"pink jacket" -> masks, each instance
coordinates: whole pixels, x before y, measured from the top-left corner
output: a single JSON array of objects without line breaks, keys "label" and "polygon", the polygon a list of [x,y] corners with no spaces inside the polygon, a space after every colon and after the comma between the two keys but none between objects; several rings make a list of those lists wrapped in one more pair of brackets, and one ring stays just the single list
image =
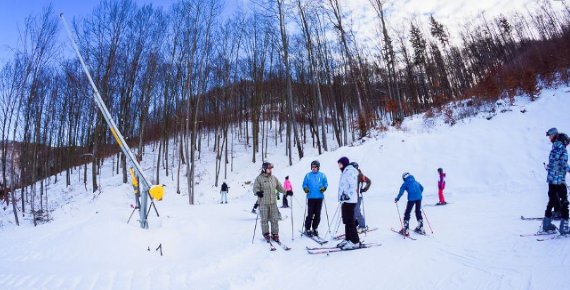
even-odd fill
[{"label": "pink jacket", "polygon": [[440,177],[438,181],[438,189],[445,189],[445,180],[446,174],[442,172],[439,176]]},{"label": "pink jacket", "polygon": [[284,189],[287,191],[292,191],[292,185],[290,181],[290,179],[289,181],[288,179],[284,181]]}]

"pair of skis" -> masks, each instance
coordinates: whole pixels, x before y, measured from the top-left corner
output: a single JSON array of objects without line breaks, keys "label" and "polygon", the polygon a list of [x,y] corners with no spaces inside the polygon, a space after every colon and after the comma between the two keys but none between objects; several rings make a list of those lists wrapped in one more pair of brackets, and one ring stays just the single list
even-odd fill
[{"label": "pair of skis", "polygon": [[[287,251],[291,250],[291,248],[279,241],[277,241],[273,240],[273,242],[282,247],[283,250]],[[276,251],[276,247],[273,245],[272,240],[264,240],[268,243],[268,244],[270,248],[270,251]]]},{"label": "pair of skis", "polygon": [[301,236],[303,237],[307,237],[311,239],[320,245],[324,245],[324,244],[328,243],[328,241],[321,238],[321,237],[313,235],[308,235],[301,231]]},{"label": "pair of skis", "polygon": [[306,247],[307,252],[310,254],[327,254],[338,252],[351,251],[355,250],[364,249],[377,246],[381,246],[381,243],[361,243],[359,248],[348,249],[344,250],[338,247],[316,247],[312,248],[310,247]]},{"label": "pair of skis", "polygon": [[[410,235],[405,235],[400,231],[396,230],[393,228],[391,228],[392,231],[404,237],[404,239],[417,240],[416,238]],[[416,234],[425,236],[430,237],[429,235],[425,233],[420,233],[415,231],[411,231],[414,232]]]}]

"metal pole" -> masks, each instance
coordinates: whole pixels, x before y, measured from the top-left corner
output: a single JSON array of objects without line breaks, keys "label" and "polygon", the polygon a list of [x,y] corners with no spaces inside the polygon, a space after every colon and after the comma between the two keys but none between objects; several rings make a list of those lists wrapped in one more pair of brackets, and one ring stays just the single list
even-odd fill
[{"label": "metal pole", "polygon": [[151,184],[146,177],[140,165],[135,158],[111,116],[111,115],[103,101],[100,94],[80,53],[77,44],[73,38],[72,33],[64,17],[64,13],[60,13],[60,17],[62,21],[70,41],[75,51],[92,88],[94,92],[93,98],[109,127],[111,132],[122,151],[130,162],[132,166],[141,180],[142,190],[140,190],[146,194],[142,194],[141,206],[140,215],[140,224],[142,228],[148,228],[146,209],[147,207],[147,201]]},{"label": "metal pole", "polygon": [[430,224],[429,221],[429,220],[422,206],[422,211],[424,215],[424,217],[425,217],[429,227],[432,235],[434,234]]}]

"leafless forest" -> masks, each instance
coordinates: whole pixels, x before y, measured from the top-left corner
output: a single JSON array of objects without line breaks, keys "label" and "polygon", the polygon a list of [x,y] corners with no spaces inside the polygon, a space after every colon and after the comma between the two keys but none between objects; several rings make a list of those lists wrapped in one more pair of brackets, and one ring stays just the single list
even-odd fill
[{"label": "leafless forest", "polygon": [[[447,27],[433,17],[417,18],[396,30],[385,13],[390,1],[369,0],[370,9],[375,11],[377,38],[369,42],[360,41],[342,0],[256,0],[249,12],[222,17],[219,1],[211,0],[195,1],[181,0],[169,7],[139,6],[132,0],[103,0],[88,16],[72,21],[73,33],[104,100],[123,134],[139,158],[145,159],[145,144],[157,149],[157,172],[151,177],[159,184],[159,169],[188,187],[189,204],[194,204],[194,165],[202,150],[214,150],[218,156],[216,168],[219,175],[231,170],[231,140],[238,140],[252,147],[251,163],[263,161],[271,131],[274,142],[285,142],[290,163],[303,156],[305,146],[315,147],[321,152],[345,145],[376,130],[399,125],[404,117],[423,112],[439,112],[450,102],[470,98],[472,105],[526,93],[533,99],[542,88],[570,82],[570,7],[563,1],[563,9],[555,9],[549,1],[540,1],[539,9],[491,18],[482,17],[464,24],[458,35],[450,35]],[[66,52],[59,11],[47,6],[40,15],[30,15],[22,28],[21,44],[0,71],[0,181],[6,188],[5,201],[15,212],[40,214],[48,200],[45,183],[58,182],[72,183],[72,171],[84,170],[83,182],[93,184],[90,190],[97,191],[100,181],[97,177],[103,157],[115,156],[114,170],[128,182],[125,160],[91,98],[93,93],[76,56]],[[205,133],[213,136],[213,146],[205,146]],[[179,159],[166,158],[174,153]],[[330,132],[335,139],[325,138]]]}]

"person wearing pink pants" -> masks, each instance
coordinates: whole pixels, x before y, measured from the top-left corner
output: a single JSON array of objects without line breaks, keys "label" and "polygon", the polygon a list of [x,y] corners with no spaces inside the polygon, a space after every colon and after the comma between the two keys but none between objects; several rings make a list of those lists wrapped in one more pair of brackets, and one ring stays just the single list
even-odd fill
[{"label": "person wearing pink pants", "polygon": [[435,205],[444,205],[448,203],[445,200],[443,192],[445,188],[445,180],[446,174],[444,173],[442,168],[438,168],[437,170],[439,174],[438,186],[438,190],[439,202]]}]

